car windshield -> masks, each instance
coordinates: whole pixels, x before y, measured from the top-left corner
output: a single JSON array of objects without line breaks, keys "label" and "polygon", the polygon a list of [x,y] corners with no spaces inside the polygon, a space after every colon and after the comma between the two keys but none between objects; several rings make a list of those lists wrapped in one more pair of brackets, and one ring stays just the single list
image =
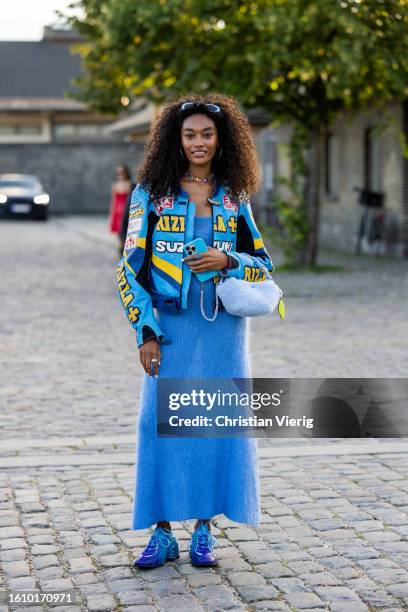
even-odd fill
[{"label": "car windshield", "polygon": [[25,179],[27,180],[6,180],[8,179],[2,180],[0,178],[0,189],[3,188],[12,188],[16,187],[19,188],[31,189],[37,187],[39,187],[39,183],[33,180]]}]

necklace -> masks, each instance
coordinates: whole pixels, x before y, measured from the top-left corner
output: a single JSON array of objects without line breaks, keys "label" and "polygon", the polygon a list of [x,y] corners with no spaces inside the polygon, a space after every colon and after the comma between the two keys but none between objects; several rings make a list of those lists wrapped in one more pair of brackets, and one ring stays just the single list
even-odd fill
[{"label": "necklace", "polygon": [[185,176],[190,182],[194,181],[195,182],[204,183],[208,183],[213,181],[214,179],[214,174],[212,174],[208,177],[201,178],[197,177],[194,177],[188,170],[185,174]]}]

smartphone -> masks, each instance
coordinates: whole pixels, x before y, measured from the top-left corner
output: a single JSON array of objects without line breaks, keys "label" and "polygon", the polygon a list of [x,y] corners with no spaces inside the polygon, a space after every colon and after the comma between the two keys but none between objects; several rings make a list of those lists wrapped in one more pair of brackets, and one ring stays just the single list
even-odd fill
[{"label": "smartphone", "polygon": [[[185,256],[195,255],[201,253],[209,251],[203,239],[204,238],[196,238],[196,239],[184,245],[184,249]],[[219,273],[215,271],[200,272],[196,274],[197,278],[202,282],[215,276]]]}]

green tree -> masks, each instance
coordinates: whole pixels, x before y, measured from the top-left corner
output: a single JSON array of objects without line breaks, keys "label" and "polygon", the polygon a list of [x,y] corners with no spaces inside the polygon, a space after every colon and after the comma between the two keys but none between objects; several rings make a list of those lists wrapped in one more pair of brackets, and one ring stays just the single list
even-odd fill
[{"label": "green tree", "polygon": [[158,104],[179,93],[219,90],[237,97],[244,108],[262,107],[268,110],[274,120],[294,122],[307,130],[306,164],[307,168],[303,197],[308,230],[305,243],[298,261],[309,265],[316,261],[322,143],[326,131],[339,113],[345,111],[355,112],[374,106],[385,109],[387,102],[407,98],[408,40],[408,0],[211,0],[79,0],[71,5],[82,8],[83,16],[70,18],[69,22],[87,38],[79,48],[87,71],[79,82],[80,98],[99,111],[115,111],[127,100],[142,95]]}]

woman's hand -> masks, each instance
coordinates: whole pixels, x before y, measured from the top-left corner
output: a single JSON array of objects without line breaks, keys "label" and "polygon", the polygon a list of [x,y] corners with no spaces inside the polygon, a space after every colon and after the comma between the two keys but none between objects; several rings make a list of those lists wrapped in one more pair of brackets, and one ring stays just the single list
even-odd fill
[{"label": "woman's hand", "polygon": [[209,247],[207,252],[201,253],[200,252],[198,260],[198,255],[189,255],[182,260],[188,264],[192,272],[196,273],[199,272],[203,272],[213,270],[220,270],[226,267],[228,263],[228,257],[226,253],[213,247]]},{"label": "woman's hand", "polygon": [[[160,345],[158,339],[152,338],[139,347],[139,353],[140,361],[144,369],[149,376],[154,375],[158,376],[158,369],[160,364],[161,356]],[[156,358],[157,362],[152,364],[151,360]]]}]

